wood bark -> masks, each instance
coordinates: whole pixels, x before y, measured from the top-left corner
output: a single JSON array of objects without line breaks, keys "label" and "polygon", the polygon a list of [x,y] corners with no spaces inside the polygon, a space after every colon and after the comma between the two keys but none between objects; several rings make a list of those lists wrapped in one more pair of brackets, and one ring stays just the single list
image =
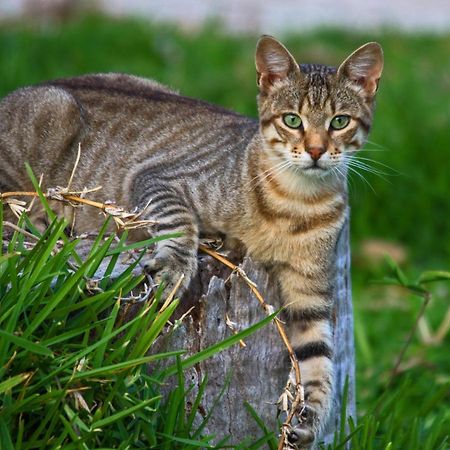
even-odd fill
[{"label": "wood bark", "polygon": [[[208,382],[200,409],[206,413],[214,409],[204,433],[222,437],[228,434],[232,436],[232,442],[237,443],[244,439],[261,437],[262,432],[243,404],[247,401],[257,412],[269,429],[278,433],[276,403],[286,383],[290,368],[287,352],[274,325],[270,324],[245,340],[246,348],[236,345],[186,371],[186,385],[194,385],[194,394],[204,377],[208,376]],[[189,355],[229,337],[232,332],[226,322],[227,317],[233,322],[236,330],[242,330],[265,317],[265,313],[244,281],[209,256],[199,256],[199,271],[188,292],[184,295],[180,315],[194,305],[192,313],[183,319],[183,324],[162,343],[166,349],[186,349]],[[348,381],[347,415],[355,416],[353,315],[352,311],[350,277],[350,257],[347,221],[342,230],[336,247],[337,273],[334,306],[334,343],[335,389],[331,416],[322,439],[327,443],[332,442],[335,431],[339,428],[343,391],[346,377]],[[277,289],[266,271],[251,259],[244,257],[241,266],[250,279],[256,283],[266,302],[277,308],[281,305]],[[224,385],[225,389],[219,402],[213,407]]]}]

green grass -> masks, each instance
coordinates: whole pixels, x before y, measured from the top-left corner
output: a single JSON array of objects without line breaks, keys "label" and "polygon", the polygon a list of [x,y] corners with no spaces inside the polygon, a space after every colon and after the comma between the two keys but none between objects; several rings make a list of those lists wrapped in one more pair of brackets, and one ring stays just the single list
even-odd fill
[{"label": "green grass", "polygon": [[[127,231],[123,232],[117,244],[114,234],[107,235],[110,216],[99,231],[88,252],[78,253],[81,238],[69,239],[65,233],[69,223],[64,219],[58,219],[50,208],[30,167],[26,165],[28,173],[51,223],[42,234],[23,213],[13,234],[4,234],[3,206],[0,202],[0,236],[6,237],[0,248],[0,449],[5,450],[21,450],[55,448],[86,450],[97,448],[152,448],[189,450],[197,448],[225,448],[229,437],[204,435],[204,429],[210,417],[199,418],[197,413],[207,380],[202,380],[197,394],[189,393],[193,387],[185,387],[185,370],[238,342],[272,321],[277,312],[246,329],[185,358],[183,349],[161,353],[149,352],[162,332],[171,333],[175,327],[168,322],[179,303],[178,299],[163,297],[163,285],[153,294],[144,289],[145,274],[136,276],[133,272],[148,246],[170,235],[126,245]],[[130,250],[135,252],[133,262],[120,271],[114,271],[119,255]],[[97,272],[101,264],[108,264],[99,280]],[[271,436],[266,432],[257,442],[266,442]],[[193,408],[187,408],[188,394]],[[179,383],[172,381],[175,375]]]},{"label": "green grass", "polygon": [[[425,269],[448,269],[450,250],[450,203],[448,199],[448,162],[450,135],[448,131],[450,95],[450,35],[407,35],[388,30],[375,36],[332,30],[320,30],[312,33],[286,37],[285,42],[301,62],[317,62],[337,64],[359,45],[370,40],[379,40],[385,51],[385,71],[381,82],[373,131],[363,155],[390,167],[385,179],[369,174],[365,175],[373,190],[355,176],[351,183],[353,267],[357,361],[358,406],[361,426],[355,445],[369,439],[373,449],[426,448],[428,441],[438,449],[450,427],[448,335],[441,343],[426,344],[416,332],[404,358],[403,372],[387,386],[390,372],[412,327],[422,300],[405,288],[370,284],[369,280],[383,277],[391,268],[368,261],[361,252],[363,241],[374,237],[397,243],[409,253],[403,267],[411,279]],[[153,25],[135,20],[118,20],[89,17],[64,24],[41,27],[16,24],[4,25],[0,28],[0,96],[20,86],[55,78],[91,72],[121,71],[154,78],[190,96],[201,98],[256,117],[256,90],[253,58],[256,36],[231,37],[220,31],[220,27],[212,26],[187,34],[168,26]],[[429,286],[434,295],[425,313],[427,322],[434,330],[439,326],[449,307],[449,283],[442,280]]]},{"label": "green grass", "polygon": [[[195,406],[190,412],[186,405],[189,388],[184,385],[184,370],[232,345],[269,323],[273,315],[247,329],[189,357],[183,357],[184,350],[147,354],[164,328],[169,332],[168,321],[178,304],[178,300],[162,301],[161,291],[141,302],[131,319],[121,306],[138,292],[144,277],[132,275],[133,264],[114,278],[106,275],[97,281],[95,291],[89,288],[89,282],[95,280],[97,269],[108,254],[112,256],[108,264],[111,271],[118,260],[113,256],[126,250],[122,242],[115,244],[114,236],[106,237],[104,226],[86,257],[81,258],[77,253],[80,240],[69,241],[64,234],[67,221],[55,219],[43,235],[37,233],[34,245],[30,246],[23,234],[16,231],[9,240],[6,252],[0,247],[0,446],[3,450],[20,450],[58,448],[84,450],[99,448],[154,448],[167,449],[224,448],[228,436],[205,436],[203,430],[208,418],[199,420]],[[171,382],[170,376],[177,376],[178,382],[165,398],[160,388]],[[206,379],[197,394],[188,398],[195,405],[200,404]],[[2,207],[0,203],[0,235],[2,235]],[[155,362],[164,362],[162,369]]]}]

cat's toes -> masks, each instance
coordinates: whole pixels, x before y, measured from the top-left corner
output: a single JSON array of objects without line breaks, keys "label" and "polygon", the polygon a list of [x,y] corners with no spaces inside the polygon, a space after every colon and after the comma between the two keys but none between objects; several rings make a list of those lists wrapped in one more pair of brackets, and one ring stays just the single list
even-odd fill
[{"label": "cat's toes", "polygon": [[157,272],[152,276],[154,281],[158,286],[162,283],[164,287],[164,297],[172,293],[176,288],[176,292],[173,294],[180,295],[184,291],[184,287],[183,283],[178,285],[178,281],[185,275],[181,272],[175,271],[168,269],[164,269]]},{"label": "cat's toes", "polygon": [[170,260],[170,258],[164,258],[152,257],[154,258],[149,258],[143,261],[144,267],[144,271],[150,275],[155,285],[159,286],[162,282],[164,286],[164,294],[169,295],[175,288],[180,279],[183,278],[179,288],[176,293],[180,296],[186,285],[184,281],[185,277],[184,271]]},{"label": "cat's toes", "polygon": [[155,273],[160,270],[164,268],[167,264],[167,258],[149,257],[144,257],[142,261],[142,263],[144,267],[145,272],[150,273]]},{"label": "cat's toes", "polygon": [[315,423],[317,419],[317,414],[314,408],[308,405],[305,405],[293,421],[291,430],[289,431],[288,438],[289,443],[296,449],[309,449],[315,441]]},{"label": "cat's toes", "polygon": [[290,432],[288,436],[288,440],[291,445],[296,449],[305,449],[305,450],[310,448],[314,441],[315,437],[313,430],[309,428],[305,428],[304,426],[295,426]]}]

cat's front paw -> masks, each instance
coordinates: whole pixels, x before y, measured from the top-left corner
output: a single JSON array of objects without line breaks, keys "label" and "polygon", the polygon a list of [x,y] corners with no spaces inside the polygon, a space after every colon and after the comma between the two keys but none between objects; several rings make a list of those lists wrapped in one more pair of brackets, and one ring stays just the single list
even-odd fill
[{"label": "cat's front paw", "polygon": [[144,271],[150,275],[154,283],[158,286],[163,282],[164,288],[164,295],[166,296],[173,292],[177,285],[179,285],[176,294],[181,295],[187,287],[187,282],[186,277],[190,278],[190,274],[186,272],[186,268],[181,267],[170,257],[165,257],[151,256],[143,260]]},{"label": "cat's front paw", "polygon": [[304,405],[297,415],[294,418],[287,436],[289,444],[295,449],[311,449],[316,437],[316,431],[317,427],[316,425],[318,417],[316,410],[311,405]]}]

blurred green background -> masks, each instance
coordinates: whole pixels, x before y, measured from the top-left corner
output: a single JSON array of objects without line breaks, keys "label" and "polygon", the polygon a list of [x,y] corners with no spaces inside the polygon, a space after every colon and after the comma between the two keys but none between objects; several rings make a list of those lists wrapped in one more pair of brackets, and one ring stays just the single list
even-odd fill
[{"label": "blurred green background", "polygon": [[[371,411],[380,395],[385,391],[388,376],[414,323],[421,301],[402,288],[376,285],[370,282],[387,274],[389,270],[383,261],[384,253],[390,254],[412,279],[424,269],[449,270],[450,256],[450,128],[450,35],[404,34],[389,30],[373,34],[352,33],[331,29],[323,29],[305,34],[279,36],[300,62],[314,62],[338,65],[350,52],[367,41],[377,40],[383,47],[385,54],[385,70],[381,81],[373,130],[361,157],[373,159],[370,165],[383,174],[361,173],[365,180],[354,174],[350,181],[352,215],[353,287],[357,360],[357,379],[359,414]],[[96,15],[71,20],[63,24],[31,25],[23,23],[5,23],[0,26],[0,96],[18,87],[54,78],[94,72],[126,72],[156,79],[186,95],[217,103],[241,113],[256,117],[256,88],[253,56],[257,35],[230,36],[214,23],[188,33],[168,25],[158,25],[132,19],[107,19]],[[436,432],[442,440],[450,426],[449,398],[450,358],[448,333],[432,340],[433,334],[444,321],[449,308],[449,283],[442,282],[432,285],[433,298],[400,368],[401,372],[388,387],[394,392],[403,392],[397,399],[395,413],[400,427],[406,432],[417,417],[423,418],[418,433]]]}]

